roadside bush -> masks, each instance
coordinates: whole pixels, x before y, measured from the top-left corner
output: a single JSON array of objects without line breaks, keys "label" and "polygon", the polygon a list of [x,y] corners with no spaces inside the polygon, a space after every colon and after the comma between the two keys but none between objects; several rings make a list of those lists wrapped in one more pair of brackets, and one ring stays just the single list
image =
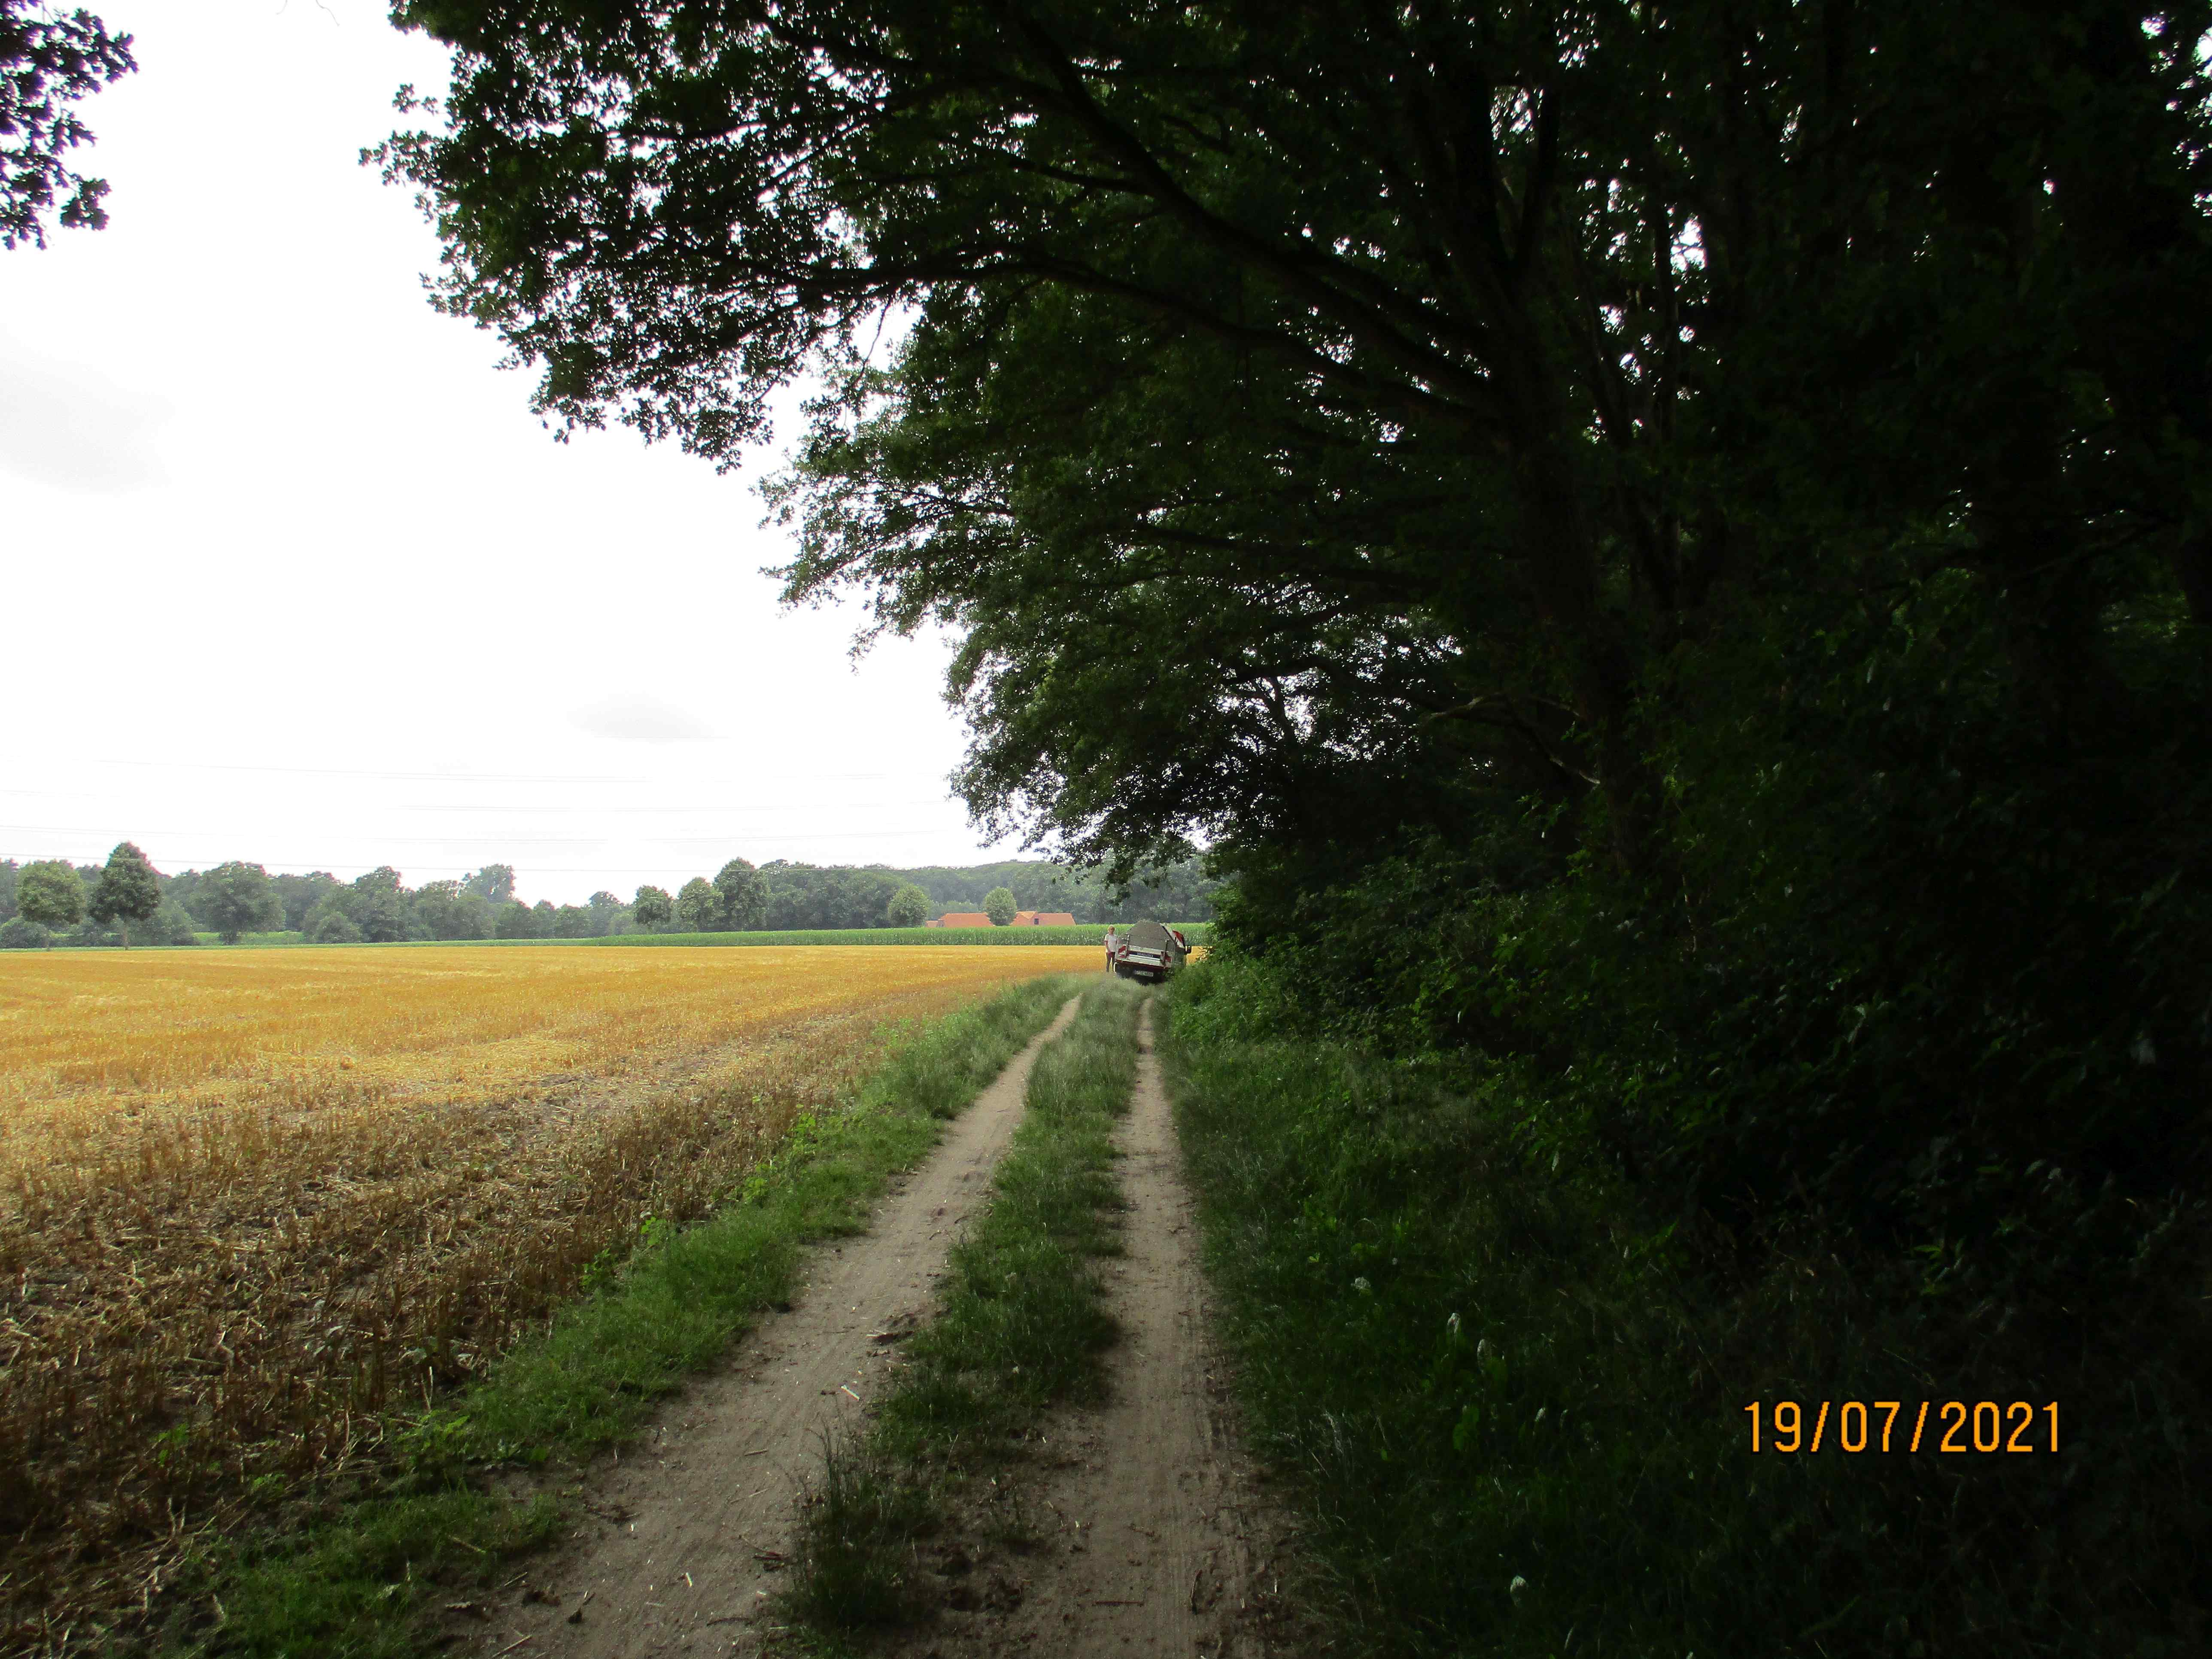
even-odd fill
[{"label": "roadside bush", "polygon": [[41,925],[20,916],[15,916],[0,924],[0,949],[30,949],[43,948],[50,942],[52,935],[49,930]]},{"label": "roadside bush", "polygon": [[539,915],[529,906],[518,901],[498,906],[494,924],[495,937],[512,940],[529,939],[545,936],[548,919]]},{"label": "roadside bush", "polygon": [[[1698,1651],[1841,1651],[1905,1650],[1893,1624],[1935,1652],[2190,1651],[2212,1604],[2212,1458],[2204,1429],[2212,1338],[2200,1291],[2212,1250],[2212,966],[2211,815],[2203,664],[2170,615],[2112,611],[2081,660],[2027,654],[1976,588],[1940,578],[1862,604],[1801,599],[1765,628],[1683,646],[1671,668],[1679,716],[1650,741],[1667,793],[1661,855],[1633,873],[1613,866],[1601,814],[1528,807],[1462,837],[1411,831],[1386,848],[1252,859],[1224,910],[1220,945],[1175,994],[1198,1121],[1240,1065],[1331,1078],[1291,1119],[1238,1122],[1237,1146],[1285,1137],[1299,1158],[1250,1188],[1282,1228],[1323,1213],[1377,1237],[1402,1224],[1444,1261],[1476,1263],[1521,1229],[1521,1264],[1419,1301],[1403,1336],[1340,1356],[1386,1402],[1385,1360],[1434,1381],[1436,1328],[1470,1301],[1492,1314],[1512,1273],[1533,1274],[1531,1340],[1567,1370],[1548,1394],[1630,1389],[1617,1435],[1592,1404],[1577,1409],[1641,1478],[1639,1504],[1692,1489],[1740,1537],[1685,1519],[1656,1527],[1620,1510],[1584,1543],[1689,1589],[1709,1559],[1729,1562],[1738,1609],[1709,1608]],[[2066,1449],[2057,1460],[1806,1464],[1799,1498],[1729,1496],[1720,1454],[1650,1452],[1776,1389],[1790,1397],[2060,1401]],[[1860,1538],[1933,1569],[1883,1584]],[[1484,1220],[1451,1194],[1443,1171],[1512,1212]],[[1778,1530],[1807,1540],[1796,1564],[1753,1546]],[[1589,1514],[1608,1512],[1583,1475],[1560,1476]],[[1431,1502],[1391,1473],[1385,1483],[1413,1515]],[[1437,1632],[1478,1613],[1455,1602],[1435,1613]],[[1337,1302],[1330,1319],[1379,1318],[1365,1303]],[[1677,1616],[1652,1601],[1643,1637]]]},{"label": "roadside bush", "polygon": [[146,942],[167,946],[198,945],[195,924],[183,907],[173,900],[165,899],[155,914],[143,927]]},{"label": "roadside bush", "polygon": [[[1174,985],[1168,1055],[1184,1143],[1255,1445],[1295,1482],[1352,1650],[1382,1653],[2014,1654],[2033,1650],[2175,1655],[2197,1650],[2208,1515],[2197,1425],[2207,1404],[2202,1317],[2184,1306],[2203,1263],[2202,1216],[2182,1218],[2140,1273],[2114,1277],[2072,1345],[2024,1322],[2008,1330],[1960,1297],[1922,1295],[1890,1256],[1808,1221],[1773,1236],[1753,1261],[1600,1163],[1531,1159],[1519,1127],[1543,1079],[1516,1063],[1445,1069],[1262,1033],[1285,994],[1259,963],[1201,963]],[[2061,1454],[1986,1457],[1903,1451],[1919,1401],[2060,1401]],[[1804,1401],[1808,1434],[1820,1400],[1906,1401],[1894,1455],[1826,1453],[1752,1455],[1746,1405]]]},{"label": "roadside bush", "polygon": [[307,943],[328,945],[349,945],[362,943],[363,933],[348,916],[337,909],[329,909],[316,917],[307,932]]},{"label": "roadside bush", "polygon": [[[153,916],[130,924],[130,944],[133,946],[197,945],[199,942],[191,915],[174,902],[165,899]],[[125,944],[120,930],[112,924],[88,920],[70,930],[64,939],[68,945],[77,947],[119,948]]]},{"label": "roadside bush", "polygon": [[1778,636],[1727,641],[1685,654],[1678,673],[1717,703],[1742,707],[1747,684],[1782,684],[1766,719],[1684,723],[1660,758],[1673,789],[1662,868],[1632,878],[1551,843],[1567,839],[1559,815],[1528,811],[1455,846],[1426,837],[1330,884],[1303,867],[1248,873],[1224,923],[1224,951],[1269,964],[1284,1002],[1262,1016],[1401,1059],[1520,1067],[1515,1135],[1530,1158],[1595,1163],[1638,1182],[1656,1212],[1705,1215],[1743,1250],[1812,1221],[1919,1267],[1919,1289],[1983,1300],[2002,1323],[2033,1284],[2069,1305],[2100,1302],[2086,1287],[2126,1267],[2212,1185],[2203,1103],[2212,1093],[2212,868],[2206,857],[2212,786],[2200,672],[2174,652],[2114,652],[2110,696],[2064,718],[2007,686],[2003,641],[1964,593],[1937,584],[1889,611],[1804,616]]}]

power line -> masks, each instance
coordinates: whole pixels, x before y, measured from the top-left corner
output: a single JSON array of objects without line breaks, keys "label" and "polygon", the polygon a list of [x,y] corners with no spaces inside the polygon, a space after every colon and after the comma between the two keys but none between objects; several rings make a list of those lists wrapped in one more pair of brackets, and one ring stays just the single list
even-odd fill
[{"label": "power line", "polygon": [[652,779],[635,776],[551,775],[411,772],[309,767],[258,765],[175,761],[140,761],[88,758],[85,763],[118,768],[260,773],[294,775],[317,775],[437,781],[623,784],[647,784]]},{"label": "power line", "polygon": [[[387,811],[436,812],[452,814],[546,815],[588,812],[596,816],[649,817],[666,815],[736,814],[770,812],[787,809],[756,804],[663,805],[647,806],[611,806],[599,802],[562,802],[534,805],[428,802],[385,803]],[[944,805],[956,799],[947,793],[898,800],[820,802],[822,807],[840,811],[900,810]],[[56,799],[85,799],[94,798],[94,792],[85,790],[40,790],[0,787],[0,795]],[[810,776],[799,781],[810,782],[830,781]],[[863,775],[851,775],[857,781]]]},{"label": "power line", "polygon": [[[79,763],[126,769],[242,772],[290,775],[309,775],[448,782],[505,782],[544,784],[650,784],[655,781],[650,777],[579,775],[513,775],[486,773],[433,772],[162,760],[149,761],[82,757]],[[797,781],[878,781],[891,775],[878,771],[863,773],[797,775]]]},{"label": "power line", "polygon": [[[606,836],[537,837],[522,836],[491,837],[449,836],[428,833],[413,836],[373,836],[341,833],[331,837],[338,844],[404,848],[436,847],[605,846],[617,838]],[[722,846],[734,840],[773,836],[810,841],[893,839],[927,831],[902,829],[869,831],[811,831],[798,830],[744,830],[711,836],[636,836],[635,840],[647,846]],[[87,835],[102,836],[112,832],[112,826],[58,826],[0,823],[0,832],[32,835]],[[144,836],[199,835],[200,830],[140,826],[132,832]]]}]

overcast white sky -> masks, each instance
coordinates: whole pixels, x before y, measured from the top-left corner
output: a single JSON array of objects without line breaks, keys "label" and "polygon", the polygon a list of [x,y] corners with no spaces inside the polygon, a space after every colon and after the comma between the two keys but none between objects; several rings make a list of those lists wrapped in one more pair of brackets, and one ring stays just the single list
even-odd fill
[{"label": "overcast white sky", "polygon": [[443,92],[444,55],[389,27],[382,0],[106,0],[108,24],[135,33],[140,71],[84,106],[98,141],[77,166],[110,180],[111,228],[0,254],[0,856],[97,861],[128,837],[168,872],[236,858],[347,877],[388,862],[415,884],[500,860],[518,867],[521,896],[562,902],[711,872],[728,857],[918,865],[1012,855],[980,847],[945,785],[963,735],[940,696],[945,641],[888,641],[853,668],[853,613],[782,611],[761,568],[788,556],[750,486],[775,454],[737,477],[617,429],[556,446],[528,410],[528,373],[497,373],[498,341],[429,311],[418,283],[437,246],[410,198],[356,161],[391,128],[396,87]]}]

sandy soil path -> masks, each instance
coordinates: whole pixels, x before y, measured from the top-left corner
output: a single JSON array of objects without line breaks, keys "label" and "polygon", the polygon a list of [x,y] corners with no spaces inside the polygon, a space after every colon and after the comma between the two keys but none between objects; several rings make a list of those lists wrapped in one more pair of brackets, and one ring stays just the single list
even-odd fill
[{"label": "sandy soil path", "polygon": [[1021,1115],[1029,1071],[1037,1052],[1074,1017],[1073,999],[961,1116],[931,1158],[881,1201],[870,1232],[815,1251],[791,1310],[770,1317],[735,1348],[725,1366],[671,1401],[629,1455],[591,1474],[585,1485],[586,1522],[574,1538],[489,1604],[477,1633],[483,1653],[512,1650],[531,1659],[635,1659],[666,1652],[720,1653],[751,1641],[795,1520],[799,1487],[818,1467],[823,1429],[856,1418],[890,1357],[883,1334],[906,1331],[925,1316],[950,1246],[964,1218],[987,1197],[993,1168]]},{"label": "sandy soil path", "polygon": [[969,1612],[948,1607],[934,1626],[897,1644],[902,1654],[952,1656],[1254,1656],[1310,1651],[1318,1638],[1280,1593],[1278,1565],[1291,1551],[1290,1528],[1241,1449],[1224,1370],[1208,1342],[1207,1288],[1199,1265],[1197,1224],[1152,1036],[1152,1008],[1144,1010],[1137,1089],[1119,1135],[1126,1255],[1109,1269],[1110,1307],[1125,1335],[1109,1359],[1112,1392],[1103,1407],[1055,1413],[1038,1482],[1024,1498],[1044,1544],[1032,1555],[987,1564],[992,1583]]}]

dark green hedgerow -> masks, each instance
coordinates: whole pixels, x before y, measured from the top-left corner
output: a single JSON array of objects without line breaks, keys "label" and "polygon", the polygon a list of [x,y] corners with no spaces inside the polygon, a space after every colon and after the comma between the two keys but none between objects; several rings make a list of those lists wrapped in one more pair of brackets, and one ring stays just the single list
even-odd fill
[{"label": "dark green hedgerow", "polygon": [[[1808,1224],[1771,1239],[1755,1272],[1727,1273],[1728,1255],[1644,1207],[1645,1194],[1616,1172],[1528,1157],[1521,1125],[1559,1079],[1528,1066],[1421,1066],[1281,1036],[1289,998],[1265,968],[1233,959],[1200,964],[1176,985],[1164,1055],[1257,1447],[1296,1480],[1351,1650],[1374,1653],[1808,1655],[2181,1654],[2203,1650],[2188,1609],[2203,1593],[2205,1500],[2188,1480],[2192,1313],[2159,1299],[2160,1263],[2106,1284],[2112,1345],[2071,1351],[1984,1328],[1959,1302],[1899,1286],[1887,1263]],[[1932,1427],[1921,1455],[1841,1452],[1833,1418],[1821,1454],[1751,1454],[1746,1404],[1805,1401],[1808,1440],[1818,1401],[1904,1401],[1900,1448],[1921,1400],[2061,1401],[2059,1455],[1943,1455]]]},{"label": "dark green hedgerow", "polygon": [[1103,1355],[1115,1334],[1093,1262],[1119,1249],[1113,1213],[1119,1193],[1111,1171],[1113,1125],[1126,1110],[1135,1077],[1135,1024],[1146,994],[1126,982],[1104,981],[1090,990],[1078,1020],[1038,1057],[1029,1082],[1026,1115],[995,1175],[990,1209],[952,1251],[939,1316],[907,1346],[908,1362],[865,1444],[831,1444],[805,1521],[793,1601],[805,1620],[825,1632],[902,1621],[924,1607],[915,1547],[939,1524],[944,1486],[1007,1457],[1010,1440],[1042,1407],[1095,1395],[1103,1378]]},{"label": "dark green hedgerow", "polygon": [[545,1336],[512,1352],[483,1383],[429,1413],[393,1414],[380,1428],[395,1453],[381,1476],[349,1492],[304,1494],[286,1526],[229,1543],[181,1589],[166,1646],[207,1654],[398,1659],[427,1650],[427,1612],[441,1591],[509,1576],[511,1557],[546,1544],[562,1526],[559,1503],[544,1496],[518,1503],[489,1490],[483,1476],[495,1465],[580,1460],[631,1435],[655,1401],[719,1354],[760,1310],[787,1297],[805,1243],[859,1231],[889,1175],[909,1164],[1071,994],[1073,982],[1056,975],[1028,982],[923,1030],[898,1048],[842,1111],[801,1119],[787,1142],[714,1218],[681,1231],[649,1229],[628,1262],[613,1267],[599,1290],[563,1311]]}]

